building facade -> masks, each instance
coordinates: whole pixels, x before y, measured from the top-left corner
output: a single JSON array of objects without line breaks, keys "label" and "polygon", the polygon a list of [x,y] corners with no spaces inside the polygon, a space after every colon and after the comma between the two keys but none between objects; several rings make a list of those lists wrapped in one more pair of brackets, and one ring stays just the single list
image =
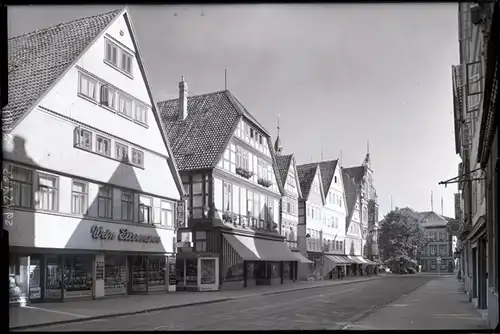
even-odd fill
[{"label": "building facade", "polygon": [[457,244],[465,290],[471,300],[487,317],[493,329],[498,323],[498,207],[498,119],[497,115],[498,81],[498,46],[499,42],[498,3],[471,3],[458,4],[459,27],[459,64],[452,67],[456,153],[460,155],[462,161],[459,165],[458,176],[442,183],[458,183],[460,212],[463,212],[463,230],[458,237]]},{"label": "building facade", "polygon": [[259,285],[280,284],[296,280],[297,257],[288,249],[280,230],[280,200],[284,191],[280,179],[270,135],[229,91],[224,91],[188,97],[187,85],[183,80],[179,85],[179,98],[159,103],[165,128],[171,139],[173,150],[188,198],[188,226],[179,229],[178,240],[182,245],[177,260],[178,287],[197,290],[234,289]]},{"label": "building facade", "polygon": [[423,212],[419,213],[422,218],[422,224],[425,230],[426,235],[429,239],[429,243],[422,249],[419,255],[419,264],[422,265],[422,271],[427,272],[439,272],[443,273],[447,272],[451,273],[454,269],[454,261],[453,238],[446,228],[447,224],[452,218],[442,216],[433,211],[428,212]]},{"label": "building facade", "polygon": [[12,218],[5,226],[9,236],[9,281],[12,302],[28,302],[84,298],[98,298],[110,295],[169,290],[169,259],[175,252],[174,248],[177,205],[183,194],[182,185],[150,89],[135,37],[129,12],[127,8],[62,24],[9,39],[9,103],[2,111],[3,122],[12,130],[3,148],[4,170],[3,189],[11,189],[5,205]]}]

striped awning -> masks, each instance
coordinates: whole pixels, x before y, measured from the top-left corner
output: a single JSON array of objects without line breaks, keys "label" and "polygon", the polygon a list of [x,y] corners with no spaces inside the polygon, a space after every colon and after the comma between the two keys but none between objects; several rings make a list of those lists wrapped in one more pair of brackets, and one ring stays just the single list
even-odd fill
[{"label": "striped awning", "polygon": [[367,263],[362,257],[358,256],[350,256],[352,255],[348,256],[353,262],[354,260],[354,263],[359,264],[367,264]]},{"label": "striped awning", "polygon": [[231,245],[241,258],[242,260],[249,261],[298,261],[297,257],[292,253],[283,241],[277,241],[246,236],[224,233],[223,235],[225,239]]},{"label": "striped awning", "polygon": [[342,265],[356,263],[348,257],[349,256],[341,255],[324,255],[326,256],[324,257],[333,262],[337,265]]},{"label": "striped awning", "polygon": [[366,264],[373,265],[377,265],[379,264],[371,260],[364,258],[363,258],[366,262]]},{"label": "striped awning", "polygon": [[298,262],[303,263],[314,263],[314,262],[310,260],[305,257],[299,252],[292,252],[293,255],[297,258]]}]

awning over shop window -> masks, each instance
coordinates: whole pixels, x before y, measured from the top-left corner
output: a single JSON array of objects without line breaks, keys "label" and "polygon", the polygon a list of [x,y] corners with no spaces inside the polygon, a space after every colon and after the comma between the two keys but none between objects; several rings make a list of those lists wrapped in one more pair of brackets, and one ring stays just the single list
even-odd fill
[{"label": "awning over shop window", "polygon": [[366,264],[371,265],[378,265],[378,263],[365,258],[363,258],[365,262],[366,260]]},{"label": "awning over shop window", "polygon": [[362,264],[367,264],[367,263],[362,257],[356,256],[347,256],[353,261],[355,262],[353,263]]},{"label": "awning over shop window", "polygon": [[302,253],[296,252],[292,252],[293,255],[297,258],[298,262],[303,263],[314,263],[314,262],[308,259],[301,254]]},{"label": "awning over shop window", "polygon": [[224,233],[223,236],[244,261],[298,261],[297,257],[292,253],[284,242],[238,235],[228,234]]},{"label": "awning over shop window", "polygon": [[325,255],[325,259],[326,258],[331,261],[338,265],[342,265],[356,263],[347,256],[341,255]]}]

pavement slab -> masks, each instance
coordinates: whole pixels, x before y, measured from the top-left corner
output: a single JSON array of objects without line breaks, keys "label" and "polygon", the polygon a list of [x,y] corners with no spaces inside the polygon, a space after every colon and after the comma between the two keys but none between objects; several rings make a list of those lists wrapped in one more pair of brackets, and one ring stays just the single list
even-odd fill
[{"label": "pavement slab", "polygon": [[351,325],[346,326],[346,329],[368,329],[372,330],[377,329],[412,329],[416,330],[443,329],[453,330],[460,329],[488,329],[488,324],[482,317],[478,311],[468,300],[466,295],[458,291],[459,285],[454,276],[449,276],[445,277],[437,277],[418,289],[408,294],[405,294],[392,303],[381,309],[380,309]]}]

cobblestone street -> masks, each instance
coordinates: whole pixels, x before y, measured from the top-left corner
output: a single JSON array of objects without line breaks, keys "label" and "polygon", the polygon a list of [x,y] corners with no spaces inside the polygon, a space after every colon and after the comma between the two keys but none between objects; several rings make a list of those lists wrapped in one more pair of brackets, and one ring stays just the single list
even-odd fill
[{"label": "cobblestone street", "polygon": [[403,295],[407,294],[435,278],[431,276],[396,276],[386,279],[363,282],[349,285],[344,285],[290,292],[277,295],[256,297],[219,303],[211,305],[200,305],[141,314],[61,325],[49,326],[32,329],[38,331],[89,331],[98,330],[102,331],[113,330],[256,330],[283,329],[339,329],[376,309],[389,303]]}]

